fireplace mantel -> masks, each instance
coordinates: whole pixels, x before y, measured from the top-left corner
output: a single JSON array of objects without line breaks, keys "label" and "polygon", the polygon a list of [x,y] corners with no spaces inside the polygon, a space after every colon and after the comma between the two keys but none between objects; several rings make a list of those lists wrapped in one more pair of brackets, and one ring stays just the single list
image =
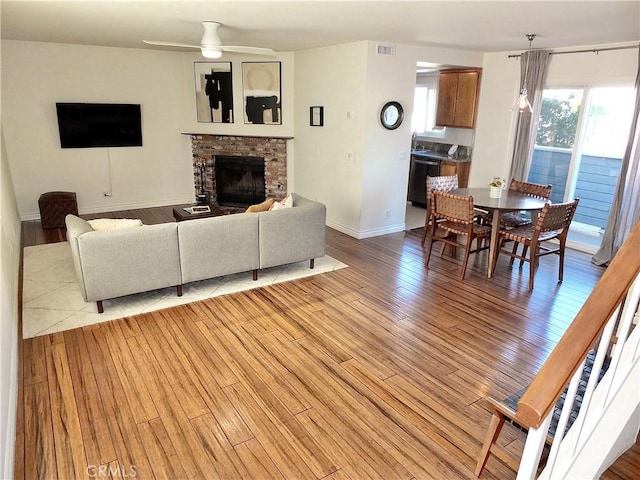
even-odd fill
[{"label": "fireplace mantel", "polygon": [[295,138],[291,136],[264,135],[253,135],[231,134],[205,133],[189,133],[183,132],[182,135],[197,136],[205,136],[228,137],[234,137],[255,138],[276,139],[289,140]]}]

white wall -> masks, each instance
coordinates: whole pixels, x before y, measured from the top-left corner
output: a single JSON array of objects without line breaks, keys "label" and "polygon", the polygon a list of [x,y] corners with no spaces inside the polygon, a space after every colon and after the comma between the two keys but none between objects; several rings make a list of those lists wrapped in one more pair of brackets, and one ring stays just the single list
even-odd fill
[{"label": "white wall", "polygon": [[[415,87],[415,76],[416,60],[410,48],[398,45],[395,56],[387,56],[377,55],[376,42],[369,42],[367,50],[367,69],[365,117],[365,132],[362,158],[363,170],[363,184],[362,207],[360,230],[362,238],[405,230],[406,200],[411,143],[411,120]],[[404,108],[404,120],[398,129],[388,130],[381,125],[380,118],[381,109],[388,101],[398,101]]]},{"label": "white wall", "polygon": [[[352,43],[298,52],[295,59],[295,157],[296,161],[295,182],[297,193],[322,202],[327,206],[327,225],[355,237],[359,235],[363,176],[360,152],[362,148],[365,116],[366,52],[367,42]],[[324,106],[324,127],[310,127],[309,110],[310,106]]]},{"label": "white wall", "polygon": [[[43,192],[58,190],[76,191],[80,213],[100,212],[188,202],[193,200],[194,193],[191,160],[190,137],[181,133],[209,133],[268,136],[291,136],[293,131],[293,54],[283,54],[271,60],[282,61],[283,125],[244,125],[241,80],[241,61],[263,60],[260,56],[233,56],[235,123],[230,125],[198,123],[196,118],[193,62],[203,60],[199,54],[132,49],[10,41],[4,40],[2,44],[2,110],[7,148],[13,173],[18,209],[22,220],[39,218],[38,199]],[[71,102],[138,103],[142,105],[143,147],[121,148],[60,149],[55,104],[62,101]],[[111,190],[112,197],[104,197],[103,192]]]},{"label": "white wall", "polygon": [[[260,57],[233,57],[235,124],[202,124],[196,121],[193,62],[202,60],[199,54],[12,41],[2,41],[2,112],[7,150],[11,164],[19,213],[22,219],[39,218],[37,199],[45,191],[68,190],[77,192],[80,213],[86,213],[180,203],[193,200],[190,139],[181,133],[206,133],[272,136],[294,136],[288,157],[289,189],[326,202],[329,208],[328,218],[333,226],[357,237],[376,235],[403,228],[411,115],[416,62],[479,66],[482,57],[478,53],[397,45],[397,57],[387,58],[373,56],[374,42],[362,42],[295,53],[283,53],[273,60],[282,62],[283,125],[244,125],[241,89],[241,61],[264,60]],[[55,108],[56,101],[141,103],[143,114],[143,147],[102,149],[60,149]],[[395,99],[404,103],[406,120],[396,132],[383,131],[379,123],[379,110],[384,102]],[[325,105],[325,127],[308,127],[308,106]],[[112,197],[104,197],[102,192],[111,190]],[[293,156],[294,148],[302,157]]]},{"label": "white wall", "polygon": [[[104,211],[181,202],[193,197],[189,138],[180,135],[187,115],[183,84],[191,82],[181,65],[181,55],[173,53],[141,50],[10,41],[2,41],[2,114],[8,151],[14,178],[18,208],[22,219],[38,218],[39,214],[37,201],[40,194],[47,191],[61,190],[76,191],[80,212]],[[142,107],[143,147],[121,148],[60,149],[55,102],[140,103]],[[110,190],[113,197],[104,197],[102,192]],[[108,167],[109,157],[112,169],[111,182]]]},{"label": "white wall", "polygon": [[[517,51],[484,54],[482,82],[479,103],[475,142],[469,182],[470,187],[484,187],[493,176],[508,177],[512,153],[515,122],[517,113],[511,111],[519,88],[520,62],[507,56]],[[547,86],[553,87],[595,85],[633,85],[636,74],[638,61],[638,50],[634,48],[625,50],[603,51],[598,54],[588,53],[552,55],[547,78]],[[619,45],[591,46],[574,47],[563,50],[578,50]]]},{"label": "white wall", "polygon": [[[482,55],[478,53],[435,48],[421,48],[396,44],[396,57],[376,56],[376,42],[357,42],[295,53],[295,128],[296,188],[299,193],[319,200],[327,205],[327,225],[357,238],[361,238],[404,230],[411,133],[410,119],[412,115],[416,65],[418,61],[474,66],[481,66]],[[399,101],[404,107],[405,120],[397,130],[389,131],[380,125],[380,110],[387,101]],[[325,127],[309,127],[309,108],[313,105],[325,106]]]},{"label": "white wall", "polygon": [[0,284],[0,447],[0,478],[13,478],[15,437],[16,433],[18,348],[18,279],[20,252],[20,226],[9,164],[5,147],[3,130],[0,126],[0,196],[1,208],[0,212],[1,234],[0,246],[1,250],[0,261],[2,276]]}]

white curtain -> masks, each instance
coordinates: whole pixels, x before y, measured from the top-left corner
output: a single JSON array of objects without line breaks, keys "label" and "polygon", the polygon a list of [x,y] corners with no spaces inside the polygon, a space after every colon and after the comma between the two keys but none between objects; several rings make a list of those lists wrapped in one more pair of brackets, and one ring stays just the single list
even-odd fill
[{"label": "white curtain", "polygon": [[536,137],[542,102],[542,94],[547,74],[551,51],[547,50],[525,51],[520,57],[521,65],[521,74],[520,85],[523,85],[526,76],[526,84],[529,101],[532,105],[533,113],[526,109],[518,113],[518,119],[516,127],[516,134],[509,178],[523,181],[527,180],[528,173]]},{"label": "white curtain", "polygon": [[635,83],[636,97],[628,144],[622,161],[621,170],[601,246],[592,258],[592,262],[598,265],[604,265],[609,263],[640,218],[640,92],[640,51],[639,49],[638,70]]}]

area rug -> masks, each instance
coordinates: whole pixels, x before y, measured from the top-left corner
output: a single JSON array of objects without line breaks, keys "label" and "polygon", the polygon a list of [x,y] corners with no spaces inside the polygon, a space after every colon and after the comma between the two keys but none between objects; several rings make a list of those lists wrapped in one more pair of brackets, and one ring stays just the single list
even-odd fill
[{"label": "area rug", "polygon": [[347,265],[327,255],[315,260],[315,268],[310,270],[308,261],[260,270],[258,281],[252,281],[252,272],[248,272],[185,284],[182,297],[178,297],[173,287],[103,301],[104,313],[98,314],[95,302],[86,303],[83,299],[78,286],[68,241],[24,248],[23,279],[23,339],[57,332],[188,303],[328,272],[343,268]]}]

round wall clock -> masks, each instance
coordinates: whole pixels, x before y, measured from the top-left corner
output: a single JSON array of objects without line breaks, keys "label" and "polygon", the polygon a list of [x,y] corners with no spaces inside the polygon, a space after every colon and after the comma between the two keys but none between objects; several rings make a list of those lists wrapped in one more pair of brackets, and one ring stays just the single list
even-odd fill
[{"label": "round wall clock", "polygon": [[382,125],[387,129],[392,130],[397,128],[402,124],[404,114],[403,109],[400,103],[395,101],[391,101],[386,103],[383,107],[381,111],[380,118]]}]

